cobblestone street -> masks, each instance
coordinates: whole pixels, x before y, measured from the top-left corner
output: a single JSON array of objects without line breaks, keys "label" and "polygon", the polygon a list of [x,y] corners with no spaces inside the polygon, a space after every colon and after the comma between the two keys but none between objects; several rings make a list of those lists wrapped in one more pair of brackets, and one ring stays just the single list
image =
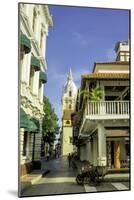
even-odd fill
[{"label": "cobblestone street", "polygon": [[78,185],[77,184],[75,180],[76,174],[77,174],[77,170],[73,170],[73,169],[68,167],[67,159],[65,158],[58,158],[60,159],[51,160],[47,162],[46,161],[42,161],[43,163],[42,167],[42,171],[49,169],[50,171],[51,172],[47,174],[43,177],[42,177],[35,183],[22,192],[22,196],[28,196],[45,195],[64,194],[66,194],[71,193],[69,194],[78,193],[93,192],[110,191],[125,190],[129,190],[129,183],[128,181],[124,182],[107,182],[101,183],[95,187],[96,186],[90,186],[86,184],[84,186]]}]

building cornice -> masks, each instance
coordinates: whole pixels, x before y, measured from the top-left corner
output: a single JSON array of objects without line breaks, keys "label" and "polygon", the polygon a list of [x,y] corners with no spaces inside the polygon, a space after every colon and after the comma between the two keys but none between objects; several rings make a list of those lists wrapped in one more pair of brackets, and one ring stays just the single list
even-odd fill
[{"label": "building cornice", "polygon": [[44,14],[47,20],[49,26],[53,26],[53,22],[52,15],[50,13],[49,9],[47,5],[43,6],[43,8]]},{"label": "building cornice", "polygon": [[131,63],[128,61],[114,61],[112,62],[96,62],[94,63],[93,72],[94,72],[97,65],[113,65],[114,68],[114,65],[128,65]]}]

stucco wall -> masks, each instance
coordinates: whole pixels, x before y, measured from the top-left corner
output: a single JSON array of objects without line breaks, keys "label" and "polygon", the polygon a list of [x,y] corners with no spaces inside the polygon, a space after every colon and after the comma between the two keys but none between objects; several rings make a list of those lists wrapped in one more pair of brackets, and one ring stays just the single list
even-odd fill
[{"label": "stucco wall", "polygon": [[62,155],[67,155],[72,152],[73,152],[73,146],[71,142],[70,144],[70,137],[72,137],[72,127],[63,127],[63,131],[62,135],[63,133],[62,141],[63,139],[62,144]]}]

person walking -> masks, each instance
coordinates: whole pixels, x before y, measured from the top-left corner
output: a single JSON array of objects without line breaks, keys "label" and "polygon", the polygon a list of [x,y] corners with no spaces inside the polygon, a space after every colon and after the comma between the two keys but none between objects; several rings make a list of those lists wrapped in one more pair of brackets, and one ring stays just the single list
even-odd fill
[{"label": "person walking", "polygon": [[68,159],[68,163],[70,169],[71,166],[71,154],[69,152]]},{"label": "person walking", "polygon": [[49,152],[47,152],[46,158],[47,162],[49,160],[49,156],[50,156]]}]

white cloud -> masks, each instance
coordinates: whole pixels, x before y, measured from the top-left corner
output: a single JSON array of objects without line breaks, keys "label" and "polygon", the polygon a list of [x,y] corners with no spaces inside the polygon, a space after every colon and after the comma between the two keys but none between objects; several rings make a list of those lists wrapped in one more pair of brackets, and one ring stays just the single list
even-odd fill
[{"label": "white cloud", "polygon": [[90,38],[88,38],[83,34],[79,32],[76,32],[76,31],[72,33],[73,36],[76,41],[77,39],[77,43],[78,41],[80,45],[83,46],[88,46],[89,45],[91,41],[88,39]]}]

